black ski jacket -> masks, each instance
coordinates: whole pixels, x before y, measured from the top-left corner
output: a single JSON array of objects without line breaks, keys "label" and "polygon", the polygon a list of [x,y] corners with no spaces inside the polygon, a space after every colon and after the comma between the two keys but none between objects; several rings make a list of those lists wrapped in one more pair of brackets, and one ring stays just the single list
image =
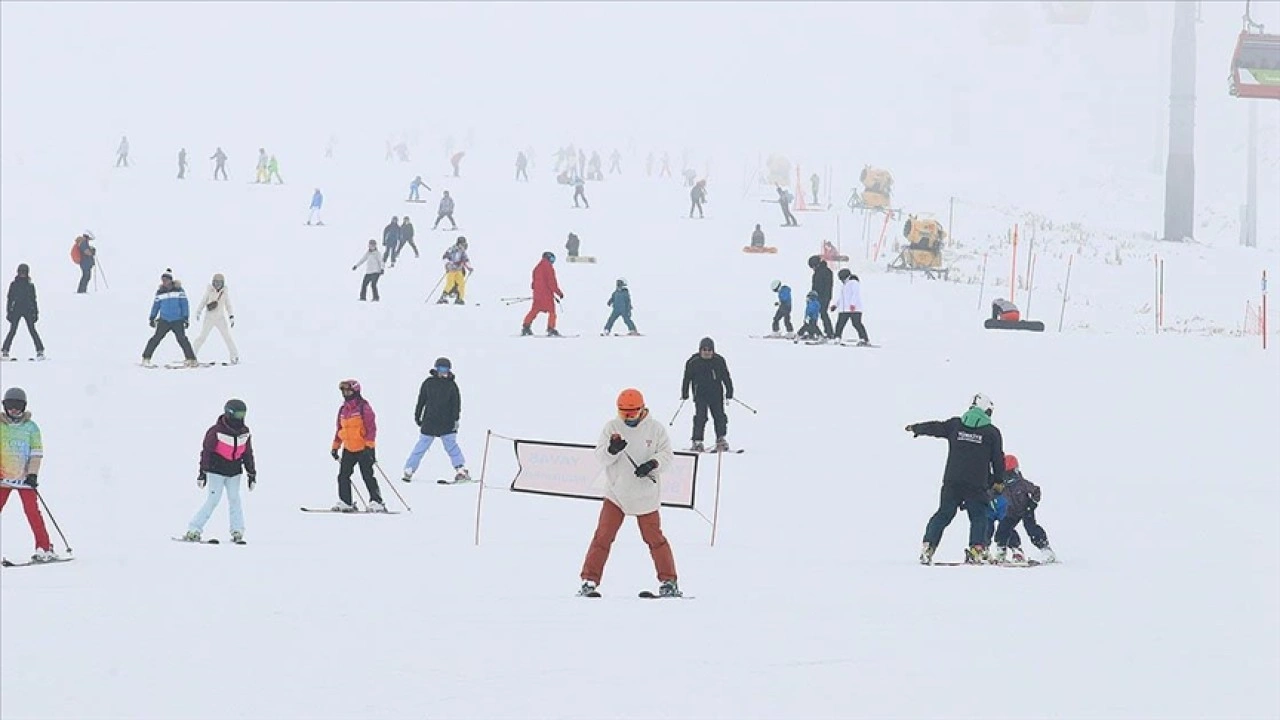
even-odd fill
[{"label": "black ski jacket", "polygon": [[833,274],[830,268],[825,261],[821,261],[817,267],[813,270],[811,290],[817,293],[823,306],[828,305],[833,295]]},{"label": "black ski jacket", "polygon": [[686,363],[682,384],[681,397],[687,399],[692,388],[694,399],[704,401],[720,400],[733,397],[733,383],[724,358],[714,353],[710,359],[704,359],[698,354],[693,354]]},{"label": "black ski jacket", "polygon": [[414,238],[415,232],[414,226],[409,222],[405,222],[400,225],[399,234],[399,243],[406,244],[412,242]]},{"label": "black ski jacket", "polygon": [[996,483],[1003,482],[1004,470],[1004,459],[1002,435],[995,425],[989,424],[978,427],[970,427],[963,424],[960,417],[954,417],[944,421],[930,421],[915,424],[909,427],[914,434],[948,439],[949,451],[943,478],[943,485],[956,487],[972,492],[984,491]]},{"label": "black ski jacket", "polygon": [[384,229],[382,245],[387,246],[397,246],[400,241],[401,226],[397,223],[389,223]]},{"label": "black ski jacket", "polygon": [[23,276],[16,276],[10,285],[7,293],[6,312],[6,319],[10,321],[29,316],[34,317],[38,315],[38,308],[35,288],[29,277]]},{"label": "black ski jacket", "polygon": [[435,437],[439,437],[456,432],[461,410],[460,392],[452,374],[446,377],[440,375],[433,369],[421,385],[415,409],[415,421],[419,426],[422,434]]}]

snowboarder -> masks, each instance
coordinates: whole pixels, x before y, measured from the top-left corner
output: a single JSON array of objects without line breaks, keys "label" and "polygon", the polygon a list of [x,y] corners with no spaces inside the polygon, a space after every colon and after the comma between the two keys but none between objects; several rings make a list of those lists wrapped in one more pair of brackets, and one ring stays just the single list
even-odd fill
[{"label": "snowboarder", "polygon": [[811,290],[817,293],[820,304],[820,309],[824,338],[833,338],[834,334],[828,310],[833,294],[833,274],[829,266],[820,256],[814,255],[809,258],[808,265],[813,271],[811,282]]},{"label": "snowboarder", "polygon": [[998,298],[992,302],[991,319],[1007,322],[1019,322],[1021,318],[1019,308],[1012,302],[1002,298]]},{"label": "snowboarder", "polygon": [[621,156],[619,151],[615,147],[610,156],[609,174],[622,174],[621,163],[620,165]]},{"label": "snowboarder", "polygon": [[146,344],[142,357],[142,366],[153,367],[152,356],[157,347],[167,334],[173,333],[184,355],[186,367],[197,367],[196,355],[186,335],[186,330],[189,325],[189,303],[181,282],[174,279],[171,269],[161,274],[161,282],[155,294],[149,318],[149,324],[156,331]]},{"label": "snowboarder", "polygon": [[323,203],[323,195],[320,189],[316,188],[311,199],[307,225],[324,225],[320,215]]},{"label": "snowboarder", "polygon": [[627,515],[635,516],[644,542],[649,548],[659,583],[659,597],[681,597],[672,549],[661,529],[660,515],[662,475],[674,462],[674,454],[668,434],[661,423],[651,418],[640,390],[629,388],[620,393],[616,402],[617,416],[604,424],[595,449],[595,456],[606,472],[606,486],[597,525],[580,573],[582,584],[578,594],[582,596],[598,596],[598,587],[616,535]]},{"label": "snowboarder", "polygon": [[391,266],[395,268],[396,260],[400,260],[400,253],[403,252],[406,245],[413,248],[413,257],[418,258],[423,257],[418,251],[418,245],[413,240],[413,223],[409,222],[409,216],[405,215],[403,220],[400,221],[400,244],[396,246],[396,251],[391,257]]},{"label": "snowboarder", "polygon": [[815,205],[818,204],[820,180],[819,174],[815,173],[811,175],[810,179],[812,190],[812,201]]},{"label": "snowboarder", "polygon": [[209,158],[215,161],[215,166],[213,178],[216,182],[220,173],[223,180],[228,180],[225,164],[227,156],[221,147],[217,147],[214,154]]},{"label": "snowboarder", "polygon": [[239,364],[238,352],[230,331],[235,326],[234,312],[224,275],[215,272],[196,312],[196,320],[199,321],[203,315],[204,320],[201,332],[193,344],[194,353],[198,356],[204,343],[213,329],[218,330],[228,350],[231,364]]},{"label": "snowboarder", "polygon": [[990,421],[995,406],[987,396],[977,393],[972,399],[969,409],[961,416],[942,421],[930,421],[905,426],[916,438],[921,435],[948,439],[949,448],[940,497],[939,508],[927,523],[920,558],[921,564],[930,564],[944,531],[962,505],[966,508],[970,522],[969,540],[965,563],[982,564],[986,553],[985,542],[987,495],[988,489],[1002,484],[1005,466],[1001,431]]},{"label": "snowboarder", "polygon": [[242,543],[245,530],[240,491],[241,474],[247,474],[247,489],[252,492],[256,485],[256,468],[250,430],[245,423],[247,407],[243,400],[232,398],[224,404],[223,412],[204,435],[196,485],[205,491],[205,501],[191,520],[182,539],[189,542],[201,542],[204,526],[220,502],[225,489],[228,499],[231,542]]},{"label": "snowboarder", "polygon": [[394,267],[394,257],[400,243],[400,237],[401,229],[398,216],[393,216],[392,220],[384,229],[382,242],[384,249],[382,260],[384,265],[389,263]]},{"label": "snowboarder", "polygon": [[369,512],[386,512],[387,508],[382,503],[382,491],[378,489],[378,479],[373,476],[373,465],[379,461],[374,449],[374,443],[378,434],[378,417],[374,415],[373,408],[360,392],[360,383],[355,380],[344,380],[338,384],[338,392],[342,393],[342,406],[338,408],[338,429],[333,435],[333,445],[328,452],[338,463],[338,503],[332,507],[335,512],[356,512],[356,507],[351,501],[351,474],[359,464],[365,487],[369,492]]},{"label": "snowboarder", "polygon": [[467,252],[468,244],[466,237],[459,236],[455,244],[448,249],[441,258],[445,261],[445,280],[443,292],[436,304],[447,304],[449,296],[453,296],[455,304],[465,304],[465,293],[467,276],[472,270]]},{"label": "snowboarder", "polygon": [[417,175],[411,183],[409,193],[408,201],[417,202],[421,202],[420,193],[420,188],[426,188],[427,192],[432,190],[422,179],[420,175]]},{"label": "snowboarder", "polygon": [[185,175],[188,165],[186,148],[181,148],[178,154],[178,172],[177,179],[185,179]]},{"label": "snowboarder", "polygon": [[452,177],[456,178],[460,177],[460,164],[465,155],[465,151],[459,151],[451,156],[450,161],[452,168]]},{"label": "snowboarder", "polygon": [[9,359],[9,354],[20,320],[25,323],[35,347],[38,359],[44,359],[44,346],[35,326],[38,321],[39,313],[36,291],[29,274],[29,267],[26,263],[18,264],[16,275],[9,287],[6,298],[6,319],[9,323],[9,328],[0,351],[0,358]]},{"label": "snowboarder", "polygon": [[579,257],[580,241],[579,237],[574,232],[569,232],[566,244],[567,256],[570,258],[575,258]]},{"label": "snowboarder", "polygon": [[575,209],[580,207],[578,201],[580,197],[586,209],[590,208],[589,202],[585,194],[585,181],[581,175],[575,175],[572,181],[574,189],[573,199]]},{"label": "snowboarder", "polygon": [[847,268],[842,268],[838,276],[842,283],[840,296],[830,309],[839,312],[834,334],[835,340],[841,340],[844,327],[847,323],[851,323],[858,335],[860,345],[869,345],[868,334],[862,322],[864,307],[862,303],[859,278]]},{"label": "snowboarder", "polygon": [[555,327],[557,318],[556,305],[564,296],[558,284],[554,268],[555,254],[549,251],[542,253],[542,258],[533,270],[531,287],[533,291],[531,308],[523,320],[521,336],[533,335],[531,325],[538,315],[545,312],[549,315],[547,323],[547,335],[556,337],[560,335]]},{"label": "snowboarder", "polygon": [[255,184],[260,184],[267,183],[269,179],[268,168],[268,158],[264,148],[259,148],[255,171]]},{"label": "snowboarder", "polygon": [[792,289],[777,279],[771,282],[771,289],[777,296],[775,303],[776,309],[772,322],[772,334],[776,336],[780,335],[780,323],[784,323],[788,336],[794,332],[791,319],[792,307]]},{"label": "snowboarder", "polygon": [[415,423],[419,427],[420,435],[406,462],[402,480],[410,483],[423,457],[437,438],[441,440],[455,471],[453,483],[470,482],[471,476],[465,465],[465,458],[457,442],[457,434],[461,410],[461,398],[450,360],[446,357],[436,358],[434,367],[420,386],[414,414]]},{"label": "snowboarder", "polygon": [[441,220],[447,218],[451,224],[451,230],[457,230],[457,224],[453,217],[455,203],[448,190],[442,192],[443,194],[438,206],[438,214],[432,229],[437,229]]},{"label": "snowboarder", "polygon": [[803,323],[796,336],[796,340],[815,340],[823,337],[818,328],[818,322],[823,305],[817,293],[811,290],[807,294]]},{"label": "snowboarder", "polygon": [[760,224],[756,224],[754,230],[751,235],[750,244],[751,248],[762,248],[765,246],[766,236],[762,229]]},{"label": "snowboarder", "polygon": [[528,158],[524,151],[517,151],[515,178],[518,181],[522,179],[527,182],[529,179],[527,174]]},{"label": "snowboarder", "polygon": [[784,221],[784,226],[798,226],[798,222],[790,210],[790,204],[793,199],[792,194],[786,189],[777,185],[778,203],[783,215]]},{"label": "snowboarder", "polygon": [[612,311],[604,327],[603,335],[609,335],[615,322],[621,318],[629,330],[628,335],[640,335],[631,319],[632,303],[627,282],[624,278],[619,278],[616,282],[616,288],[606,305],[611,307]]},{"label": "snowboarder", "polygon": [[378,280],[385,270],[385,263],[378,251],[376,239],[369,239],[366,253],[352,266],[352,271],[358,270],[360,263],[365,263],[365,271],[362,281],[359,299],[365,302],[367,291],[371,288],[374,303],[380,301],[378,286]]},{"label": "snowboarder", "polygon": [[117,153],[117,159],[115,167],[129,167],[128,157],[130,146],[127,136],[123,136],[118,146]]},{"label": "snowboarder", "polygon": [[47,562],[59,559],[54,551],[39,508],[38,478],[43,456],[41,431],[27,410],[27,395],[20,387],[10,387],[3,394],[3,415],[0,419],[0,511],[5,506],[11,492],[17,491],[34,538],[35,552],[32,562]]},{"label": "snowboarder", "polygon": [[1041,488],[1023,477],[1017,457],[1008,453],[1004,458],[1005,471],[1002,497],[1007,501],[1006,510],[995,531],[995,562],[1024,562],[1026,558],[1021,549],[1021,540],[1015,528],[1020,521],[1026,530],[1033,545],[1042,551],[1046,562],[1056,562],[1056,555],[1050,547],[1046,532],[1036,521],[1035,512],[1041,501]]},{"label": "snowboarder", "polygon": [[268,182],[271,178],[275,178],[277,184],[285,184],[279,172],[279,164],[275,156],[271,155],[268,162]]},{"label": "snowboarder", "polygon": [[707,195],[705,179],[696,182],[690,192],[691,202],[691,208],[688,216],[693,219],[693,214],[696,209],[700,218],[704,217],[703,209],[703,205],[706,201]]},{"label": "snowboarder", "polygon": [[682,381],[681,400],[688,401],[691,388],[696,408],[693,421],[691,451],[704,452],[703,439],[708,412],[712,417],[716,437],[715,452],[726,452],[730,449],[727,440],[727,417],[724,407],[725,400],[733,400],[734,389],[732,379],[723,356],[716,354],[714,340],[708,336],[700,340],[698,351],[687,360]]}]

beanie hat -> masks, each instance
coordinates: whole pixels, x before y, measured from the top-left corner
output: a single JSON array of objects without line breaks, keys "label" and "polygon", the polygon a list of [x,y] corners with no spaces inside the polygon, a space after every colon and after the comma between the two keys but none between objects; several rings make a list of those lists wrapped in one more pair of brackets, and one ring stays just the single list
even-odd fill
[{"label": "beanie hat", "polygon": [[713,339],[709,337],[705,337],[700,340],[699,346],[699,350],[708,350],[715,351],[715,344]]}]

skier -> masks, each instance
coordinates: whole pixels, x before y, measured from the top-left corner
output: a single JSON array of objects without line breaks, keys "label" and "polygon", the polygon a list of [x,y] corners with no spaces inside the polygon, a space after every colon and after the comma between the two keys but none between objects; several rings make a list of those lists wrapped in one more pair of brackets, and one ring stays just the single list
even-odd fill
[{"label": "skier", "polygon": [[816,340],[822,337],[818,327],[818,322],[823,305],[817,293],[811,290],[807,293],[803,324],[796,335],[796,340]]},{"label": "skier", "polygon": [[1005,466],[1001,431],[990,421],[994,408],[992,401],[983,394],[975,394],[965,415],[942,421],[930,421],[905,426],[916,437],[921,435],[948,439],[949,450],[940,496],[939,509],[930,519],[926,527],[920,559],[921,564],[930,564],[945,529],[962,505],[966,507],[970,522],[969,542],[964,562],[981,565],[986,554],[985,541],[987,494],[989,488],[1002,485]]},{"label": "skier", "polygon": [[366,253],[352,266],[352,271],[357,270],[361,262],[365,264],[365,273],[362,280],[359,299],[365,302],[367,291],[372,288],[373,302],[380,301],[378,286],[378,281],[385,270],[385,264],[377,248],[377,240],[369,239]]},{"label": "skier", "polygon": [[115,167],[129,167],[128,157],[130,145],[127,136],[123,136],[118,146],[117,153],[117,159]]},{"label": "skier", "polygon": [[181,148],[178,154],[178,172],[177,179],[185,179],[185,174],[188,166],[186,148]]},{"label": "skier", "polygon": [[651,418],[640,391],[629,387],[621,392],[616,401],[617,417],[609,420],[602,429],[595,450],[595,456],[606,472],[606,486],[597,525],[580,573],[582,582],[578,596],[597,597],[599,584],[616,535],[627,515],[635,516],[643,540],[649,548],[659,583],[659,597],[681,597],[674,558],[670,545],[662,532],[660,518],[662,475],[674,462],[674,454],[668,434],[661,423]]},{"label": "skier", "polygon": [[323,195],[320,189],[316,188],[311,199],[308,219],[306,225],[324,225],[320,215],[323,203]]},{"label": "skier", "polygon": [[450,161],[453,171],[452,176],[456,178],[460,177],[460,163],[465,155],[465,151],[459,151],[451,156]]},{"label": "skier", "polygon": [[578,201],[580,197],[587,210],[591,207],[585,195],[585,181],[581,175],[575,175],[572,180],[574,191],[573,199],[575,208],[580,208]]},{"label": "skier", "polygon": [[427,191],[431,191],[431,189],[422,179],[420,175],[417,175],[411,183],[408,201],[415,202],[423,202],[420,198],[420,189],[425,187]]},{"label": "skier", "polygon": [[594,150],[589,161],[589,166],[587,178],[596,181],[600,181],[604,179],[602,169],[602,160],[598,151]]},{"label": "skier", "polygon": [[394,256],[399,246],[401,229],[398,216],[393,216],[392,220],[384,229],[382,242],[384,249],[382,260],[383,264],[391,263],[394,267]]},{"label": "skier", "polygon": [[345,399],[337,414],[337,428],[331,445],[331,457],[340,463],[338,477],[339,501],[331,509],[337,512],[356,512],[357,508],[352,501],[351,479],[354,469],[358,465],[369,495],[368,512],[386,512],[374,470],[376,462],[375,444],[376,436],[376,416],[372,407],[362,396],[359,382],[353,379],[339,382],[339,390]]},{"label": "skier", "polygon": [[619,278],[616,282],[616,288],[606,305],[611,307],[612,311],[604,327],[603,335],[610,335],[613,325],[618,319],[622,319],[628,329],[628,334],[634,336],[639,334],[631,318],[632,303],[627,282],[624,278]]},{"label": "skier", "polygon": [[812,200],[814,204],[818,203],[820,180],[818,173],[811,174],[810,180],[812,189]]},{"label": "skier", "polygon": [[221,147],[217,147],[214,154],[209,158],[215,161],[215,166],[213,178],[216,181],[221,173],[223,181],[228,179],[225,167],[227,156]]},{"label": "skier", "polygon": [[1035,512],[1041,500],[1041,491],[1039,487],[1025,478],[1021,472],[1018,460],[1015,456],[1006,454],[1004,458],[1005,475],[1002,497],[1007,501],[1006,512],[995,530],[996,562],[1024,562],[1026,558],[1021,549],[1021,540],[1015,528],[1020,521],[1026,530],[1033,545],[1042,551],[1046,562],[1056,562],[1056,555],[1050,547],[1045,529],[1036,522]]},{"label": "skier", "polygon": [[811,290],[817,293],[820,304],[820,310],[824,337],[829,339],[834,337],[831,321],[828,310],[833,294],[833,274],[830,268],[820,256],[814,255],[809,258],[808,265],[813,271],[811,282]]},{"label": "skier", "polygon": [[771,289],[777,296],[775,303],[777,309],[772,321],[772,336],[780,336],[780,323],[784,323],[788,336],[794,332],[791,319],[792,305],[792,295],[791,288],[777,279],[771,282]]},{"label": "skier", "polygon": [[621,156],[619,151],[615,148],[610,156],[609,174],[622,174],[621,163],[620,165]]},{"label": "skier", "polygon": [[188,528],[182,539],[191,542],[201,542],[203,528],[221,500],[224,490],[228,497],[231,540],[235,543],[242,543],[245,530],[240,491],[241,474],[247,474],[247,489],[252,492],[256,485],[256,468],[250,430],[245,423],[247,407],[243,400],[232,398],[224,404],[223,412],[204,435],[196,485],[205,491],[205,501],[189,523]]},{"label": "skier", "polygon": [[267,183],[269,179],[268,172],[268,158],[264,148],[259,148],[256,165],[255,184],[260,184]]},{"label": "skier", "polygon": [[574,232],[569,232],[566,244],[567,256],[570,258],[575,258],[579,257],[580,239]]},{"label": "skier", "polygon": [[793,198],[790,192],[781,186],[777,186],[778,202],[784,218],[784,226],[798,226],[796,219],[790,209],[790,204]]},{"label": "skier", "polygon": [[38,359],[44,360],[44,346],[35,326],[38,320],[39,312],[36,291],[29,275],[29,267],[26,263],[18,264],[16,275],[9,287],[6,298],[6,318],[9,323],[9,328],[0,351],[0,359],[9,359],[9,354],[20,320],[25,323],[34,344]]},{"label": "skier", "polygon": [[448,190],[442,192],[443,194],[438,206],[438,214],[433,226],[433,230],[438,228],[439,224],[442,219],[448,218],[451,224],[451,230],[457,230],[457,224],[453,217],[455,203]]},{"label": "skier", "polygon": [[268,164],[268,181],[274,177],[278,184],[285,184],[279,172],[279,165],[277,159],[274,155],[271,155]]},{"label": "skier", "polygon": [[515,179],[518,181],[522,179],[527,182],[529,179],[527,174],[528,160],[527,156],[524,151],[519,151],[516,160],[516,164]]},{"label": "skier", "polygon": [[470,482],[471,476],[465,465],[465,458],[457,442],[457,433],[461,410],[461,398],[450,360],[444,356],[436,359],[434,367],[421,385],[414,413],[415,422],[419,428],[420,435],[406,462],[402,480],[410,483],[423,457],[437,438],[441,439],[455,471],[454,483]]},{"label": "skier", "polygon": [[71,253],[71,259],[80,266],[81,274],[76,294],[85,294],[96,263],[96,249],[91,246],[90,242],[96,239],[91,231],[87,230],[76,238]]},{"label": "skier", "polygon": [[554,268],[555,254],[549,251],[542,253],[542,258],[533,270],[531,287],[533,291],[531,308],[523,320],[521,336],[533,335],[531,325],[538,315],[545,312],[549,315],[547,323],[547,335],[554,337],[560,336],[555,327],[557,318],[556,305],[564,296],[558,284]]},{"label": "skier", "polygon": [[234,312],[224,275],[215,272],[196,312],[196,321],[204,317],[202,329],[193,346],[194,352],[198,356],[204,343],[214,328],[218,330],[229,352],[231,364],[239,364],[238,352],[230,331],[234,326]]},{"label": "skier", "polygon": [[732,379],[723,356],[716,354],[714,340],[708,336],[700,340],[698,352],[691,356],[686,363],[682,382],[681,399],[687,402],[692,388],[695,405],[692,433],[692,451],[704,452],[703,440],[708,411],[712,417],[716,437],[715,452],[726,452],[730,449],[727,440],[727,417],[724,407],[724,401],[733,399],[734,390]]},{"label": "skier", "polygon": [[448,249],[441,258],[445,261],[445,278],[444,289],[436,304],[446,304],[450,295],[454,296],[454,303],[460,305],[465,304],[465,292],[467,275],[472,270],[467,252],[468,244],[466,237],[459,236],[455,244]]},{"label": "skier", "polygon": [[664,152],[661,160],[661,164],[659,174],[659,179],[664,177],[669,178],[673,175],[670,166],[670,160],[669,153]]},{"label": "skier", "polygon": [[704,217],[703,208],[703,204],[707,201],[706,180],[699,180],[693,187],[690,192],[691,202],[691,208],[688,217],[693,218],[694,210],[697,210],[700,218]]},{"label": "skier", "polygon": [[35,552],[32,557],[33,562],[47,562],[59,559],[54,551],[38,505],[38,475],[44,455],[40,429],[27,410],[27,395],[20,387],[10,387],[3,394],[3,415],[0,419],[0,511],[5,506],[11,492],[17,491],[34,538]]},{"label": "skier", "polygon": [[751,235],[750,244],[751,248],[763,248],[765,245],[766,238],[760,224],[756,224],[755,228]]},{"label": "skier", "polygon": [[171,270],[167,269],[161,276],[161,283],[155,294],[148,322],[155,332],[145,345],[141,363],[145,367],[155,367],[151,359],[154,351],[167,334],[173,333],[185,357],[184,366],[189,367],[197,366],[196,356],[186,335],[186,330],[189,324],[189,303],[180,281],[175,281]]},{"label": "skier", "polygon": [[393,266],[395,261],[406,246],[411,247],[416,258],[420,258],[420,253],[414,241],[415,229],[411,222],[409,217],[405,216],[402,221],[400,232],[400,242],[395,253],[393,260]]},{"label": "skier", "polygon": [[835,304],[831,305],[831,310],[839,312],[834,334],[835,340],[840,341],[846,323],[851,323],[859,338],[858,345],[865,345],[869,344],[867,332],[862,322],[862,318],[864,307],[862,303],[859,278],[847,268],[842,268],[838,276],[842,283],[840,295]]}]

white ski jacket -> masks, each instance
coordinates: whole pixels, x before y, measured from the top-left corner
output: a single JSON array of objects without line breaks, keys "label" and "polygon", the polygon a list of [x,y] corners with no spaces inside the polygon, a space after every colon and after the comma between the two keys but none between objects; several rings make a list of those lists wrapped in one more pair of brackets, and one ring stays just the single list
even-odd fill
[{"label": "white ski jacket", "polygon": [[365,263],[365,274],[378,274],[383,273],[385,267],[381,255],[377,249],[367,250],[357,263],[357,268],[360,262]]},{"label": "white ski jacket", "polygon": [[[604,467],[607,480],[605,498],[615,504],[627,515],[644,515],[657,511],[661,503],[661,476],[674,462],[674,454],[668,434],[659,421],[647,416],[635,427],[630,427],[617,417],[606,423],[601,432],[595,452],[597,458]],[[651,477],[635,477],[635,467],[652,459],[659,464]],[[623,451],[614,456],[607,452],[613,434],[619,435],[628,442]]]},{"label": "white ski jacket", "polygon": [[837,312],[843,313],[864,312],[864,308],[861,297],[860,286],[860,282],[851,278],[843,283],[839,296],[835,300],[836,308]]},{"label": "white ski jacket", "polygon": [[[234,315],[229,289],[225,284],[220,291],[210,283],[199,305],[195,316],[197,320],[207,312],[208,320],[214,322],[224,322]],[[212,309],[208,309],[208,305],[215,302],[218,304]]]}]

